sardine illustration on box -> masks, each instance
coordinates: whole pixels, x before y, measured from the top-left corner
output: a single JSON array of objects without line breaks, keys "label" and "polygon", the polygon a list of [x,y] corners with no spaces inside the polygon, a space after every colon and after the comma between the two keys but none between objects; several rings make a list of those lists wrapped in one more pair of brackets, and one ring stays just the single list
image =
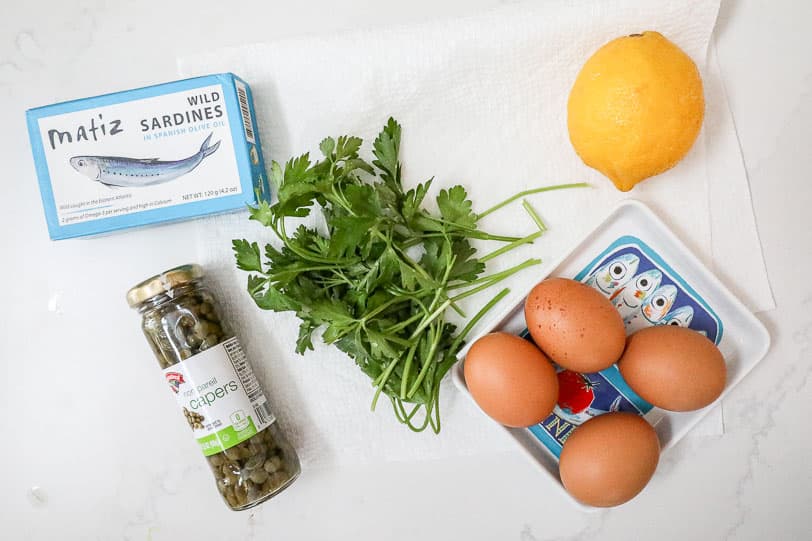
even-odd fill
[{"label": "sardine illustration on box", "polygon": [[184,159],[173,161],[161,161],[157,158],[143,159],[109,156],[75,156],[69,159],[70,165],[79,173],[91,179],[99,182],[109,187],[139,187],[155,185],[171,181],[192,171],[207,157],[214,153],[220,147],[220,140],[210,146],[210,141],[213,134],[209,134],[202,144],[198,152]]}]

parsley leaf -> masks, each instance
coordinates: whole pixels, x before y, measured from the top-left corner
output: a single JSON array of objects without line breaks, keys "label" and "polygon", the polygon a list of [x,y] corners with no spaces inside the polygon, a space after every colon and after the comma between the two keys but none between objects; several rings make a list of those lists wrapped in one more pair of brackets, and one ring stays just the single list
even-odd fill
[{"label": "parsley leaf", "polygon": [[275,214],[268,202],[263,200],[258,203],[257,207],[249,207],[250,220],[256,220],[266,227],[271,225],[274,219]]},{"label": "parsley leaf", "polygon": [[401,166],[398,160],[401,136],[401,127],[394,119],[390,117],[386,125],[373,143],[374,148],[373,153],[377,159],[373,161],[373,165],[380,169],[382,173],[381,178],[388,184],[400,187],[401,173]]},{"label": "parsley leaf", "polygon": [[472,210],[472,202],[467,198],[467,194],[465,190],[462,186],[458,185],[446,190],[441,190],[437,197],[437,204],[443,219],[447,222],[467,229],[471,229],[475,227],[477,220],[477,216]]},{"label": "parsley leaf", "polygon": [[252,243],[244,239],[239,240],[233,240],[233,249],[237,262],[237,266],[240,270],[262,272],[262,267],[261,263],[259,246],[256,242]]},{"label": "parsley leaf", "polygon": [[328,255],[333,256],[342,256],[354,253],[358,245],[369,234],[369,228],[375,224],[376,220],[373,216],[363,215],[361,216],[339,216],[332,219],[331,224],[332,233],[330,240]]},{"label": "parsley leaf", "polygon": [[358,158],[358,151],[362,144],[362,139],[356,137],[342,136],[338,138],[336,148],[336,161]]},{"label": "parsley leaf", "polygon": [[325,158],[332,158],[335,147],[335,140],[331,137],[327,137],[321,141],[319,147],[322,153]]},{"label": "parsley leaf", "polygon": [[402,215],[406,222],[411,224],[413,218],[420,213],[422,203],[433,181],[433,178],[424,183],[418,184],[415,188],[408,191],[405,196],[401,210]]},{"label": "parsley leaf", "polygon": [[277,290],[274,286],[268,285],[267,289],[252,294],[253,299],[259,308],[266,310],[270,310],[279,312],[286,311],[297,310],[300,305],[291,298]]},{"label": "parsley leaf", "polygon": [[454,241],[452,245],[452,253],[454,257],[454,263],[449,274],[449,280],[460,280],[469,282],[475,280],[477,276],[485,270],[485,264],[474,257],[476,250],[472,247],[467,239],[460,239]]}]

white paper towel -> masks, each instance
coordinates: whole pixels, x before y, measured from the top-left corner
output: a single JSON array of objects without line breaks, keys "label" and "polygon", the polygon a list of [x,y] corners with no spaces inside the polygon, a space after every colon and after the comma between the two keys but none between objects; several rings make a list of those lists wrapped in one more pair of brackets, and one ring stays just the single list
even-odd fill
[{"label": "white paper towel", "polygon": [[706,104],[705,125],[707,157],[708,203],[710,212],[712,259],[712,269],[719,277],[752,311],[757,312],[776,308],[768,278],[761,245],[753,211],[748,180],[718,61],[715,44],[712,40],[708,50],[708,60],[704,85],[706,94],[712,97]]},{"label": "white paper towel", "polygon": [[[566,99],[578,69],[594,50],[614,37],[656,28],[688,53],[707,77],[706,54],[719,0],[672,1],[616,0],[612,2],[556,1],[540,5],[512,4],[476,17],[388,29],[240,47],[182,59],[179,64],[184,76],[231,70],[248,80],[253,88],[266,159],[282,160],[316,148],[325,135],[355,134],[370,142],[390,114],[403,124],[402,160],[407,185],[435,176],[434,189],[463,182],[479,210],[522,189],[557,183],[589,180],[594,189],[545,194],[531,199],[551,229],[539,243],[497,260],[490,270],[500,270],[526,257],[541,256],[545,265],[510,279],[514,300],[623,197],[605,178],[583,165],[570,146],[566,129]],[[327,347],[300,358],[293,353],[297,325],[292,314],[261,314],[244,292],[245,274],[235,270],[229,249],[231,238],[271,239],[268,233],[241,214],[200,220],[201,262],[209,267],[258,371],[272,397],[273,405],[308,465],[440,457],[508,449],[510,444],[446,383],[442,396],[443,431],[439,437],[427,432],[417,436],[398,424],[384,401],[374,415],[367,409],[372,395],[369,382],[346,357]],[[706,185],[706,132],[677,168],[638,186],[631,195],[650,204],[698,254],[710,263],[713,252]],[[487,217],[484,229],[503,234],[529,233],[534,227],[518,206]],[[715,414],[694,432],[721,433],[721,415]],[[472,314],[485,297],[473,297],[462,307]],[[741,189],[740,179],[726,178],[732,188]],[[719,98],[708,93],[709,103]]]}]

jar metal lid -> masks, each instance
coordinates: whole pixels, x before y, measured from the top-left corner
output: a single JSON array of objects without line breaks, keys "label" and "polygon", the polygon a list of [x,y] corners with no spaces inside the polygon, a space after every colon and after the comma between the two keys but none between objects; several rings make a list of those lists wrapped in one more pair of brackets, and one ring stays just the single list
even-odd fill
[{"label": "jar metal lid", "polygon": [[173,268],[145,280],[133,287],[127,292],[126,297],[128,305],[133,308],[154,297],[169,292],[174,288],[178,287],[198,279],[204,276],[204,272],[201,266],[194,264],[188,264]]}]

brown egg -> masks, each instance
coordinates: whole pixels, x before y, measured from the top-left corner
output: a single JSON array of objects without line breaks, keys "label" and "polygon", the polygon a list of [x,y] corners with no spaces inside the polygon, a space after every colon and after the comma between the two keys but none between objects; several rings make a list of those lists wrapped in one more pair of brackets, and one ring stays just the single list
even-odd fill
[{"label": "brown egg", "polygon": [[617,412],[604,414],[589,420],[574,430],[564,443],[559,464],[561,480],[565,488],[575,499],[584,504],[597,507],[612,507],[631,500],[645,487],[653,475],[659,460],[660,447],[656,431],[641,417],[633,413]]},{"label": "brown egg", "polygon": [[616,362],[622,353],[625,343],[625,328],[620,315],[607,298],[594,289],[574,280],[559,278],[549,278],[538,284],[528,295],[525,305],[525,320],[534,342],[557,364],[574,372],[587,373],[601,371]]},{"label": "brown egg", "polygon": [[526,427],[540,422],[551,413],[558,397],[558,382],[554,368],[546,356],[530,342],[517,336],[501,332],[484,335],[471,346],[464,361],[464,377],[469,391],[482,410],[497,422],[510,427]]},{"label": "brown egg", "polygon": [[689,411],[702,408],[710,404],[720,396],[726,385],[726,366],[722,354],[712,341],[695,331],[682,327],[663,325],[643,329],[629,336],[626,349],[618,364],[621,374],[630,387],[645,400],[658,407],[672,411]]}]

